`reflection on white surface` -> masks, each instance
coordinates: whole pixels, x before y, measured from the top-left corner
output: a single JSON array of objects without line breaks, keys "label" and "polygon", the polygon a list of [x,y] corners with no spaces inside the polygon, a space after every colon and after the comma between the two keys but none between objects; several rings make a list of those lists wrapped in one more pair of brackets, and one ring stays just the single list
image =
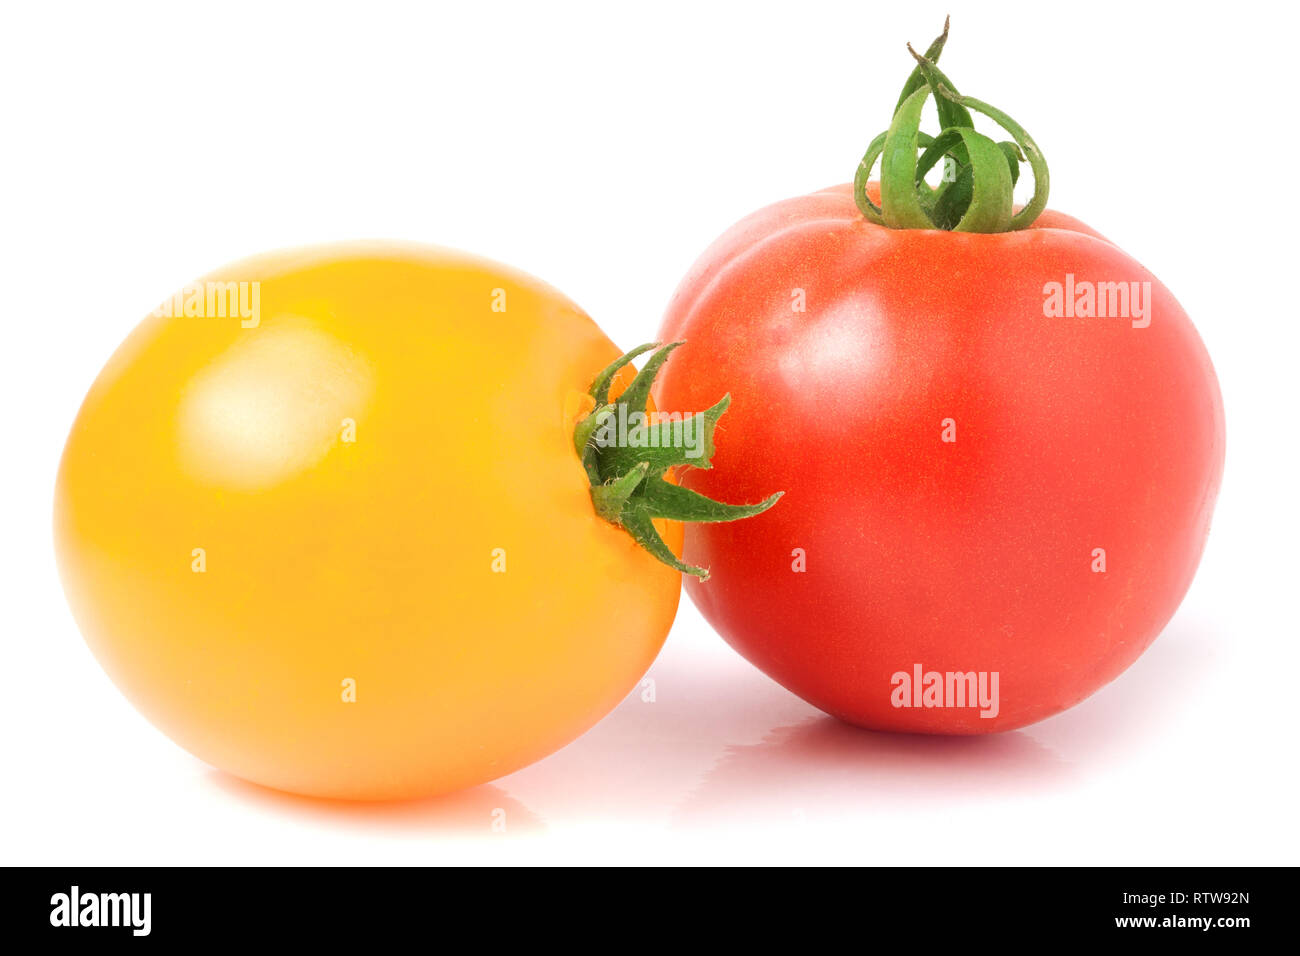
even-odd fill
[{"label": "reflection on white surface", "polygon": [[796,823],[806,821],[862,820],[871,810],[933,809],[1005,799],[1017,800],[1086,785],[1094,772],[1144,751],[1181,709],[1195,699],[1200,672],[1209,666],[1209,638],[1174,630],[1166,634],[1120,679],[1072,710],[1023,730],[987,736],[958,738],[869,732],[827,716],[775,684],[713,637],[709,647],[670,643],[648,675],[655,680],[655,701],[647,704],[637,691],[583,738],[557,754],[497,782],[545,818],[573,822],[596,819],[663,822],[680,827]]},{"label": "reflection on white surface", "polygon": [[540,832],[546,827],[539,817],[500,788],[491,784],[428,799],[396,802],[357,802],[322,800],[268,789],[214,769],[209,774],[212,785],[235,800],[255,808],[300,820],[314,820],[329,825],[348,825],[370,830],[403,833],[510,835]]},{"label": "reflection on white surface", "polygon": [[411,835],[430,834],[481,840],[545,835],[548,831],[613,825],[700,834],[738,833],[797,834],[805,825],[843,829],[859,840],[894,838],[900,819],[950,820],[982,806],[1037,801],[1086,790],[1091,783],[1146,753],[1196,697],[1195,687],[1211,664],[1213,639],[1174,627],[1120,679],[1069,712],[1023,730],[995,735],[958,738],[868,732],[828,717],[765,677],[710,634],[706,643],[680,641],[666,649],[648,676],[654,680],[653,703],[638,688],[600,724],[557,754],[491,784],[437,798],[393,804],[324,802],[270,791],[211,770],[210,779],[224,794],[279,818]]}]

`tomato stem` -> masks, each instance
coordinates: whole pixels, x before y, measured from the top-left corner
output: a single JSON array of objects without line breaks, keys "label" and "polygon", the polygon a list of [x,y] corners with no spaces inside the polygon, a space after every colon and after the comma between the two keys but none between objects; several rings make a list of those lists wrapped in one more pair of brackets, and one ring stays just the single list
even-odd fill
[{"label": "tomato stem", "polygon": [[[896,229],[934,229],[986,233],[1004,232],[1028,227],[1046,206],[1050,181],[1046,162],[1034,139],[1006,113],[978,99],[962,95],[936,64],[948,38],[949,22],[946,17],[943,33],[921,54],[906,46],[916,63],[901,92],[889,129],[872,140],[855,173],[853,193],[858,208],[870,222]],[[1022,164],[1028,162],[1034,178],[1034,193],[1029,203],[1016,212],[1012,195]],[[996,142],[975,130],[972,111],[989,117],[1013,137],[1008,141]],[[933,95],[942,130],[932,137],[919,130],[923,107]],[[871,201],[866,188],[876,162],[880,161],[880,206]],[[943,182],[933,188],[923,178],[942,160]]]},{"label": "tomato stem", "polygon": [[[648,553],[677,570],[707,580],[708,570],[681,562],[664,541],[654,526],[655,518],[686,522],[727,522],[754,516],[773,506],[783,493],[781,491],[754,505],[724,504],[673,483],[669,473],[682,468],[711,468],[716,424],[731,402],[728,394],[711,408],[683,418],[680,414],[650,415],[646,410],[652,382],[674,349],[685,343],[676,342],[661,346],[653,342],[633,349],[602,370],[588,389],[597,406],[574,425],[574,445],[590,481],[593,506],[600,517],[625,529]],[[609,394],[616,375],[637,356],[653,350],[652,355],[625,390],[611,402]]]}]

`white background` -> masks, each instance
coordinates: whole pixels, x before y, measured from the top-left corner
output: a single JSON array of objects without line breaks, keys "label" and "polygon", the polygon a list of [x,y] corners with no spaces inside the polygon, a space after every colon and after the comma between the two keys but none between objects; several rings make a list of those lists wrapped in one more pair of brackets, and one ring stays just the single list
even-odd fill
[{"label": "white background", "polygon": [[[1234,3],[1212,13],[1198,5],[934,3],[388,5],[370,0],[350,8],[314,3],[6,5],[0,17],[0,170],[3,285],[3,690],[0,694],[0,862],[53,864],[467,862],[1296,863],[1297,537],[1297,200],[1290,40],[1297,28],[1294,5]],[[625,348],[650,338],[676,282],[709,241],[739,217],[766,203],[849,179],[868,140],[885,126],[910,63],[903,43],[927,44],[950,9],[955,19],[944,65],[965,91],[1004,107],[1031,131],[1052,164],[1052,206],[1085,219],[1147,265],[1176,293],[1200,329],[1218,368],[1227,408],[1229,461],[1209,547],[1190,594],[1163,636],[1126,674],[1074,710],[1020,732],[979,739],[917,739],[859,732],[823,716],[758,673],[715,636],[687,601],[658,663],[654,704],[633,696],[593,731],[549,759],[488,786],[438,800],[390,806],[328,805],[262,791],[203,766],[150,727],[113,688],[82,643],[63,600],[52,559],[50,512],[56,459],[82,396],[111,350],[162,296],[223,262],[278,246],[354,237],[400,237],[461,247],[522,267],[566,291]],[[505,834],[489,829],[496,807],[507,810]]]}]

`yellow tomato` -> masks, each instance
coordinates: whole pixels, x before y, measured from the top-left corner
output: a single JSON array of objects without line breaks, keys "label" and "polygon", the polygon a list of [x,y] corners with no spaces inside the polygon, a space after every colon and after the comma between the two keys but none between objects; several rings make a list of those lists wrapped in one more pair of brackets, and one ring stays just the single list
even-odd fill
[{"label": "yellow tomato", "polygon": [[[240,261],[185,289],[131,333],[95,382],[76,420],[63,457],[56,494],[56,543],[65,589],[88,644],[121,690],[155,725],[200,759],[251,781],[288,791],[339,798],[386,799],[437,793],[490,780],[549,754],[586,730],[630,691],[655,657],[676,613],[681,577],[593,510],[588,478],[573,442],[574,425],[593,405],[587,385],[620,352],[585,314],[553,288],[492,263],[432,247],[369,243],[296,250]],[[657,523],[671,549],[680,552],[680,525]]]}]

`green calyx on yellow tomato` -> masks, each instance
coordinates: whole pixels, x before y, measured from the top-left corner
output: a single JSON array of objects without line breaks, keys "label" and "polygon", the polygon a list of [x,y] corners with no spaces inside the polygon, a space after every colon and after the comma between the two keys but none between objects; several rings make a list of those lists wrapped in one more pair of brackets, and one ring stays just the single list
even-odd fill
[{"label": "green calyx on yellow tomato", "polygon": [[[669,481],[669,470],[680,467],[711,468],[714,429],[731,402],[729,393],[709,409],[692,415],[646,413],[653,379],[680,341],[661,346],[650,342],[630,351],[600,371],[588,390],[596,406],[576,423],[573,442],[590,481],[592,502],[600,517],[625,529],[650,555],[681,572],[707,580],[708,570],[681,562],[652,524],[655,518],[686,522],[729,522],[757,515],[772,507],[784,492],[778,492],[751,506],[722,503]],[[613,401],[609,396],[617,375],[638,356],[654,351],[629,385]]]},{"label": "green calyx on yellow tomato", "polygon": [[[948,19],[943,30],[922,55],[907,47],[917,63],[901,92],[889,130],[876,137],[867,149],[854,177],[854,200],[868,221],[896,229],[935,229],[994,234],[1028,227],[1046,207],[1049,189],[1049,173],[1043,154],[1029,134],[1006,113],[980,100],[958,94],[955,85],[936,65],[948,37]],[[1022,162],[1028,162],[1034,177],[1034,195],[1019,212],[1013,206],[1013,192]],[[971,110],[989,117],[1010,134],[1012,141],[996,142],[975,130]],[[923,105],[933,94],[942,130],[936,137],[919,131]],[[880,163],[880,206],[874,205],[866,187],[878,159]],[[942,182],[932,188],[924,177],[942,160],[944,164]]]}]

